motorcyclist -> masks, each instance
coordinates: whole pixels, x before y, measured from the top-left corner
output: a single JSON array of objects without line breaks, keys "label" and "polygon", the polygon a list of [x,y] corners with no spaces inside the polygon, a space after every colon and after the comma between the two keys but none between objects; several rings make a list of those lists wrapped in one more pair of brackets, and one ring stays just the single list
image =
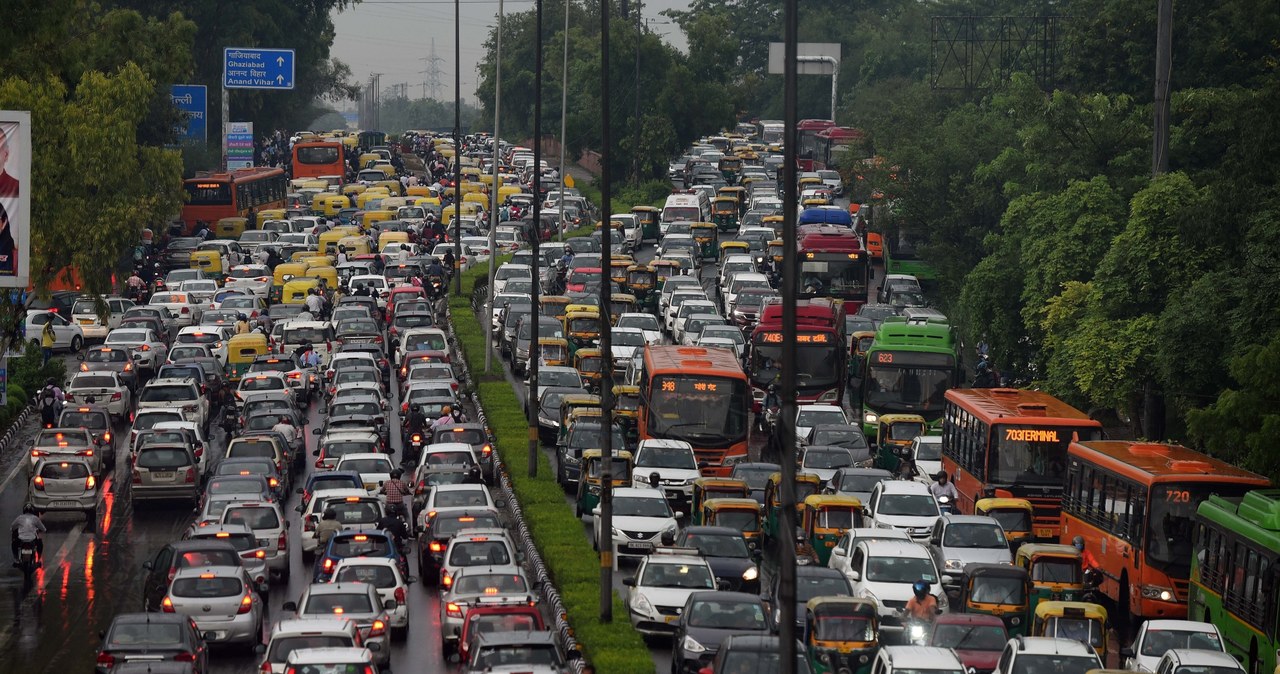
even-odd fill
[{"label": "motorcyclist", "polygon": [[443,254],[442,267],[446,270],[451,270],[455,268],[456,260],[452,247]]},{"label": "motorcyclist", "polygon": [[781,408],[781,402],[777,392],[777,386],[774,384],[769,384],[766,394],[761,404],[761,410],[758,419],[758,425],[761,429],[765,428],[768,414],[770,410]]},{"label": "motorcyclist", "polygon": [[325,303],[317,288],[312,288],[304,301],[306,309],[314,316],[319,317],[323,317]]},{"label": "motorcyclist", "polygon": [[46,527],[36,514],[35,508],[32,504],[28,503],[23,506],[22,513],[13,522],[11,526],[11,550],[13,557],[13,566],[18,567],[18,551],[20,543],[27,542],[34,542],[38,567],[43,557],[43,540],[41,534],[47,531]]},{"label": "motorcyclist", "polygon": [[318,550],[323,551],[327,548],[329,541],[333,535],[343,530],[342,525],[338,522],[336,511],[332,508],[326,508],[323,513],[321,521],[316,525],[315,532],[318,543]]},{"label": "motorcyclist", "polygon": [[1086,547],[1085,542],[1082,536],[1078,535],[1073,538],[1072,544],[1081,554],[1082,573],[1087,574],[1091,571],[1099,570],[1100,566],[1096,559]]},{"label": "motorcyclist", "polygon": [[239,313],[237,316],[237,320],[235,324],[236,335],[249,333],[251,329],[247,315],[243,313]]},{"label": "motorcyclist", "polygon": [[298,440],[298,431],[294,426],[291,419],[287,416],[282,415],[278,419],[277,423],[271,427],[271,431],[279,433],[285,437],[291,448],[297,448]]},{"label": "motorcyclist", "polygon": [[445,268],[438,259],[432,258],[431,264],[426,268],[426,274],[428,278],[437,277],[442,280],[445,278],[446,272]]},{"label": "motorcyclist", "polygon": [[409,501],[412,497],[412,491],[406,483],[400,479],[404,472],[398,468],[394,468],[390,473],[390,477],[382,483],[381,491],[386,497],[386,510],[389,515],[396,515],[407,520],[409,516]]},{"label": "motorcyclist", "polygon": [[940,499],[945,496],[954,504],[958,496],[956,488],[949,480],[949,476],[946,471],[940,471],[934,476],[935,482],[931,484],[929,488],[931,493],[935,499]]},{"label": "motorcyclist", "polygon": [[915,620],[930,623],[934,622],[938,609],[937,598],[930,593],[930,583],[922,579],[915,582],[912,587],[913,597],[908,600],[905,609],[905,615],[908,620]]},{"label": "motorcyclist", "polygon": [[44,388],[38,393],[36,405],[40,413],[43,426],[49,428],[55,424],[65,396],[53,378],[48,378]]},{"label": "motorcyclist", "polygon": [[461,409],[454,410],[450,405],[445,405],[442,410],[442,415],[432,423],[432,430],[456,423],[465,423],[466,417]]},{"label": "motorcyclist", "polygon": [[999,380],[988,361],[984,359],[979,362],[975,368],[975,377],[970,388],[993,388],[999,386]]},{"label": "motorcyclist", "polygon": [[139,274],[137,269],[135,268],[125,283],[131,295],[140,300],[145,294],[146,282]]},{"label": "motorcyclist", "polygon": [[407,422],[407,436],[405,444],[408,447],[408,438],[410,438],[415,434],[425,435],[426,429],[429,423],[423,410],[421,405],[412,405],[409,411]]}]

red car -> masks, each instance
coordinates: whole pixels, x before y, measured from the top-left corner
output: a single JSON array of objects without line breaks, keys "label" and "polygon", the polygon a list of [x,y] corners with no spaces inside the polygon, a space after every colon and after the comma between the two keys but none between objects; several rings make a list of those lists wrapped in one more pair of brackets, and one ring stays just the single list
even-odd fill
[{"label": "red car", "polygon": [[1003,621],[997,616],[981,614],[948,613],[937,616],[928,645],[953,649],[965,668],[983,674],[994,670],[1000,655],[1009,638]]}]

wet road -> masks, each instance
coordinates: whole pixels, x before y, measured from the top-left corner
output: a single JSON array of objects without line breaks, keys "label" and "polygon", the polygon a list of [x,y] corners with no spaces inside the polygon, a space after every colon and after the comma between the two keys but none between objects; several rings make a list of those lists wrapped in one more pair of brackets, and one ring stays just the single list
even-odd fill
[{"label": "wet road", "polygon": [[[24,672],[92,672],[100,631],[106,629],[116,613],[141,611],[143,566],[163,545],[180,538],[194,516],[186,504],[147,504],[136,510],[127,497],[115,498],[117,480],[128,479],[125,459],[119,460],[111,478],[105,481],[95,533],[85,526],[84,518],[78,515],[46,514],[45,565],[35,576],[31,588],[25,588],[20,571],[7,565],[11,558],[4,553],[5,566],[0,569],[0,663],[6,672],[13,663],[23,663]],[[452,671],[440,656],[438,592],[415,584],[409,591],[410,638],[392,646],[392,669],[404,672]],[[32,422],[22,441],[14,443],[0,459],[0,521],[10,522],[21,512],[29,481],[25,457],[36,425]],[[284,509],[291,521],[290,553],[291,575],[288,583],[272,580],[267,626],[282,617],[282,603],[298,600],[310,579],[310,567],[303,562],[296,536],[299,524],[293,508],[301,497],[293,493]],[[213,648],[210,659],[212,674],[249,674],[258,671],[259,657],[243,649]],[[314,404],[309,413],[309,428],[317,426],[321,416]],[[398,428],[397,405],[390,404],[392,428]],[[215,430],[216,447],[225,448],[221,430]],[[117,429],[117,436],[128,438],[128,426]],[[393,433],[393,446],[399,449],[398,433]],[[409,568],[416,571],[416,560],[410,559]],[[308,457],[312,439],[308,431]],[[307,459],[307,473],[313,468]]]}]

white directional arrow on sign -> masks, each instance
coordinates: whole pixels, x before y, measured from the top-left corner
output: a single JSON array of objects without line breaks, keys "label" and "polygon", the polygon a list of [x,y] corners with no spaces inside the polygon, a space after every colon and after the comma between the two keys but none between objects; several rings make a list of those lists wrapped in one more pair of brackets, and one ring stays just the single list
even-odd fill
[{"label": "white directional arrow on sign", "polygon": [[283,85],[284,79],[282,75],[278,75],[277,77],[277,81]]},{"label": "white directional arrow on sign", "polygon": [[279,66],[283,67],[284,61],[283,57],[278,57],[277,60],[278,66]]}]

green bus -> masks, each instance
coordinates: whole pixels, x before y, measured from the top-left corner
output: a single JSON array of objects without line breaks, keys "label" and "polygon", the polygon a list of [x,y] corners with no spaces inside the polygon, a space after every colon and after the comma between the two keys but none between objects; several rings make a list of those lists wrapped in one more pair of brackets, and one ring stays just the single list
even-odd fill
[{"label": "green bus", "polygon": [[901,317],[888,317],[880,326],[862,364],[860,394],[864,434],[869,440],[876,436],[879,417],[885,414],[916,414],[922,416],[931,428],[940,428],[947,390],[956,386],[959,375],[959,358],[958,345],[950,326],[941,319],[908,319]]},{"label": "green bus", "polygon": [[1188,619],[1214,623],[1222,632],[1227,650],[1246,664],[1251,674],[1270,673],[1276,668],[1280,614],[1280,489],[1263,489],[1249,492],[1240,499],[1229,499],[1214,495],[1203,501],[1196,512],[1194,545],[1189,578]]},{"label": "green bus", "polygon": [[913,231],[896,224],[890,227],[883,235],[883,250],[886,274],[904,274],[914,276],[922,282],[936,281],[939,275],[934,267],[920,258],[918,248],[922,237]]}]

